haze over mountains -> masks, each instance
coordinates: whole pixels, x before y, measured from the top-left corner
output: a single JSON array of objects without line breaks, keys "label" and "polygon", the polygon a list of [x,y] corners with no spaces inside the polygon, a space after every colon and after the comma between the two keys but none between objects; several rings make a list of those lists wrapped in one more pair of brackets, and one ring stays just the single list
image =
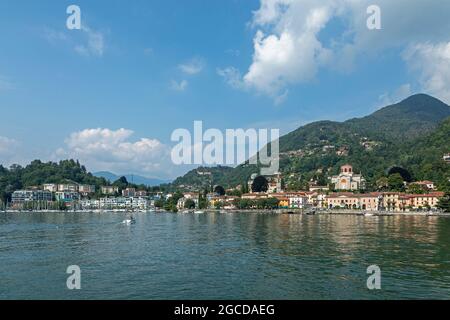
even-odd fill
[{"label": "haze over mountains", "polygon": [[[409,170],[415,179],[427,179],[444,182],[450,178],[450,165],[442,160],[443,154],[450,152],[450,106],[435,98],[425,94],[416,94],[396,104],[385,107],[365,117],[351,119],[343,122],[327,121],[314,122],[301,127],[285,135],[280,138],[280,170],[286,178],[285,184],[303,188],[312,179],[323,179],[328,175],[337,173],[339,166],[345,163],[351,163],[357,171],[361,171],[369,181],[369,185],[375,183],[376,179],[384,175],[391,166],[402,166]],[[246,181],[251,174],[259,171],[257,166],[243,163],[235,168],[218,167],[211,171],[211,176],[206,176],[213,184],[221,184],[230,188]],[[211,183],[205,181],[205,175],[199,175],[193,170],[173,182],[175,186],[185,185],[198,186]]]},{"label": "haze over mountains", "polygon": [[[129,183],[138,184],[136,185],[157,186],[166,183],[167,183],[171,182],[169,180],[165,180],[153,178],[148,178],[143,176],[131,174],[126,174],[124,175]],[[121,175],[117,175],[108,171],[101,171],[93,173],[94,176],[104,178],[110,182],[112,183],[117,180],[121,177]]]}]

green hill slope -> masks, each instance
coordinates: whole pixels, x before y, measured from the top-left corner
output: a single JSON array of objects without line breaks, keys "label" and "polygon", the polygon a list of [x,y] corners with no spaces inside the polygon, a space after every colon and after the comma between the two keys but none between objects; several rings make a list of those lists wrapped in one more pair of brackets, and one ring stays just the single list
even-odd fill
[{"label": "green hill slope", "polygon": [[[322,121],[307,124],[280,138],[280,170],[286,178],[285,184],[294,188],[305,187],[310,178],[325,182],[327,176],[338,172],[340,165],[350,163],[368,179],[369,185],[385,174],[390,167],[400,165],[410,170],[414,179],[429,179],[438,182],[449,178],[450,165],[441,160],[444,153],[450,152],[450,136],[449,127],[450,107],[437,99],[424,94],[417,94],[398,103],[381,109],[366,117],[351,119],[344,122]],[[233,169],[220,172],[213,182],[229,187],[245,182],[252,173],[258,172],[258,168],[252,165],[242,164]],[[174,182],[184,181],[182,177]]]}]

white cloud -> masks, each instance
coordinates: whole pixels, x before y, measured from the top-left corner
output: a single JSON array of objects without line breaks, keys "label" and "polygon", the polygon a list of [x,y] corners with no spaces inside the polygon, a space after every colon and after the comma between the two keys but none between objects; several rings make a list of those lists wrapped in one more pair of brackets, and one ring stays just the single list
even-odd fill
[{"label": "white cloud", "polygon": [[[436,48],[437,44],[450,41],[450,19],[442,12],[450,12],[450,2],[434,0],[429,1],[391,0],[379,0],[375,3],[381,8],[382,30],[369,30],[366,23],[368,16],[366,9],[374,2],[366,0],[261,0],[259,9],[254,14],[250,25],[257,30],[253,39],[254,51],[251,63],[246,73],[240,79],[236,78],[238,70],[228,73],[228,83],[234,86],[240,80],[243,85],[238,88],[249,88],[271,97],[277,102],[290,85],[309,82],[315,79],[320,68],[328,68],[332,70],[349,71],[357,62],[358,57],[364,56],[375,57],[382,50],[390,48],[405,48],[415,44],[430,42],[439,61],[443,64],[446,60],[443,48]],[[434,85],[426,80],[422,80],[425,89],[440,87],[439,81],[449,80],[443,74],[433,78]],[[441,64],[435,61],[432,67],[421,65],[416,66],[425,77],[432,78],[429,74],[431,69],[436,70]],[[334,34],[325,40],[322,35],[327,28],[335,28],[327,34]],[[415,52],[420,56],[420,52],[427,49],[421,48]],[[337,29],[333,21],[339,21]],[[221,70],[233,70],[229,67]]]},{"label": "white cloud", "polygon": [[170,151],[168,147],[156,139],[142,138],[136,141],[131,140],[134,131],[123,129],[114,130],[103,128],[98,128],[96,129],[87,129],[77,132],[72,133],[65,141],[65,148],[58,149],[55,154],[56,158],[66,157],[78,159],[87,166],[91,170],[108,170],[121,173],[135,172],[150,175],[158,175],[171,172]]},{"label": "white cloud", "polygon": [[95,30],[84,24],[80,30],[63,31],[59,31],[48,28],[44,28],[44,38],[49,42],[53,44],[60,42],[65,43],[69,46],[73,48],[77,53],[83,56],[93,56],[102,57],[104,54],[106,46],[105,43],[105,37],[103,33],[99,31]]},{"label": "white cloud", "polygon": [[418,74],[420,83],[424,91],[439,98],[448,103],[450,103],[450,42],[442,42],[437,44],[423,43],[413,45],[406,50],[404,54],[404,58],[410,68]]},{"label": "white cloud", "polygon": [[410,96],[411,96],[412,92],[411,85],[409,84],[404,84],[392,92],[390,93],[386,93],[382,94],[379,98],[381,105],[381,107],[383,107],[397,103],[406,98]]},{"label": "white cloud", "polygon": [[222,69],[220,68],[217,69],[217,74],[223,78],[227,84],[236,89],[239,89],[244,87],[244,83],[243,83],[241,74],[239,70],[233,67],[227,67]]},{"label": "white cloud", "polygon": [[100,32],[93,30],[86,26],[82,26],[81,30],[86,34],[87,38],[87,44],[80,44],[75,46],[75,50],[80,54],[86,56],[94,55],[95,56],[103,56],[105,48],[104,35]]},{"label": "white cloud", "polygon": [[204,61],[200,58],[194,58],[190,60],[189,61],[179,65],[178,68],[184,73],[190,75],[194,75],[199,73],[203,70],[204,66]]},{"label": "white cloud", "polygon": [[171,87],[173,90],[181,92],[186,90],[188,85],[188,81],[186,80],[182,80],[178,82],[174,80],[172,80],[171,83]]}]

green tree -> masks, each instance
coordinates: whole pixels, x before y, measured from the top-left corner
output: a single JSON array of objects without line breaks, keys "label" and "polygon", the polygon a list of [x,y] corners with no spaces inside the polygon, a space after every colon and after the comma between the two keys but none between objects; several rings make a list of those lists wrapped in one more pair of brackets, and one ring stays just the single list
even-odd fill
[{"label": "green tree", "polygon": [[252,184],[252,191],[255,192],[266,192],[268,189],[268,182],[266,178],[262,176],[259,176],[255,178]]},{"label": "green tree", "polygon": [[403,191],[404,189],[404,181],[402,177],[399,173],[397,173],[389,175],[388,180],[389,189],[392,191]]},{"label": "green tree", "polygon": [[224,196],[225,194],[225,189],[221,186],[219,185],[214,188],[214,193],[218,194],[220,196]]},{"label": "green tree", "polygon": [[450,212],[450,192],[446,192],[444,196],[445,197],[440,198],[438,203],[437,207],[445,212]]},{"label": "green tree", "polygon": [[188,199],[185,201],[184,208],[187,209],[195,209],[195,204],[194,200],[190,199]]},{"label": "green tree", "polygon": [[376,182],[376,186],[377,190],[381,191],[386,190],[389,188],[389,179],[386,177],[380,177]]}]

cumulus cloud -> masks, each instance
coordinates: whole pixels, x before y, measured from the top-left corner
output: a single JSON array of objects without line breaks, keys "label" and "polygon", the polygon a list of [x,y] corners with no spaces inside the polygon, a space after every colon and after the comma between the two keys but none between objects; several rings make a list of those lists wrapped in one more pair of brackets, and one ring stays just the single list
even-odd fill
[{"label": "cumulus cloud", "polygon": [[450,42],[443,42],[435,44],[424,43],[413,45],[406,50],[404,54],[404,58],[411,70],[418,74],[419,80],[422,87],[425,91],[447,102],[450,102]]},{"label": "cumulus cloud", "polygon": [[92,170],[109,170],[120,173],[136,172],[148,175],[159,175],[170,172],[170,151],[168,147],[156,139],[145,138],[141,138],[136,141],[132,141],[133,130],[122,129],[114,130],[103,128],[98,128],[96,129],[87,129],[72,133],[65,141],[65,147],[57,150],[55,156],[59,158],[64,157],[76,158],[83,162]]},{"label": "cumulus cloud", "polygon": [[[435,52],[441,62],[445,61],[445,49],[434,47],[440,43],[449,41],[450,21],[444,13],[450,12],[450,1],[441,1],[379,0],[375,3],[381,8],[382,30],[368,30],[367,25],[367,8],[374,3],[367,0],[261,0],[259,9],[255,11],[250,25],[256,30],[253,40],[254,51],[251,64],[242,77],[237,78],[240,72],[229,67],[220,70],[234,71],[219,73],[234,87],[249,89],[270,96],[276,101],[286,94],[286,88],[293,84],[309,82],[315,79],[321,68],[349,72],[356,63],[359,56],[376,56],[382,50],[390,48],[407,48],[414,44],[420,44],[415,52],[419,57],[425,43],[431,42]],[[420,65],[416,67],[429,79],[430,67]],[[425,88],[439,86],[422,79]],[[322,36],[325,30],[330,30],[328,37]],[[435,61],[433,69],[438,68],[439,63]],[[443,80],[442,76],[437,81]],[[236,87],[236,83],[242,84]]]},{"label": "cumulus cloud", "polygon": [[179,65],[178,68],[184,73],[190,75],[194,75],[199,73],[203,70],[204,66],[204,62],[203,59],[199,58],[194,58],[190,60],[189,61]]}]

